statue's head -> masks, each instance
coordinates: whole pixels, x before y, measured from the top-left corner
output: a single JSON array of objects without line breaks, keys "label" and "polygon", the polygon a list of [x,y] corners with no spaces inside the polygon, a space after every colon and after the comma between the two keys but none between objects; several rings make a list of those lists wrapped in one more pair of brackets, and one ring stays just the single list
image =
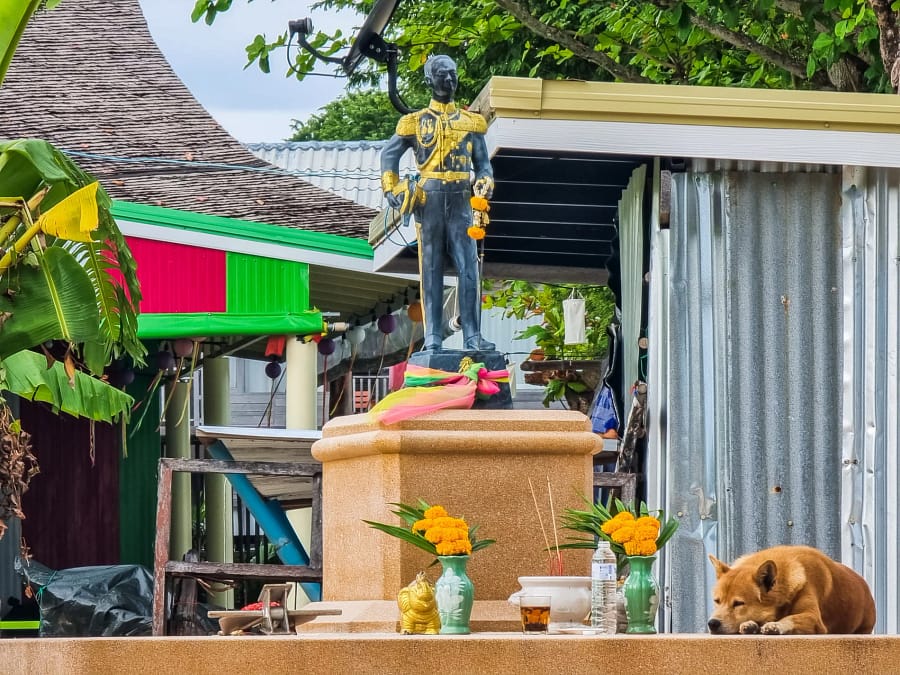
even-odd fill
[{"label": "statue's head", "polygon": [[458,77],[456,64],[451,58],[445,55],[437,55],[429,57],[424,66],[425,82],[431,88],[435,99],[446,102],[453,99],[458,83]]}]

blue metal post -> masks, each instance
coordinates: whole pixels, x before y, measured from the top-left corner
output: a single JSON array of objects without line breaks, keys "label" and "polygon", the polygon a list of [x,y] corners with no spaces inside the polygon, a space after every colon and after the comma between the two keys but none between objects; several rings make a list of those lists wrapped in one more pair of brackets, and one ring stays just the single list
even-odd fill
[{"label": "blue metal post", "polygon": [[[225,474],[233,487],[274,546],[281,561],[287,565],[308,565],[309,557],[298,537],[291,527],[278,503],[263,498],[245,475],[239,474]],[[235,461],[221,439],[207,446],[207,451],[213,459],[225,461]],[[312,582],[300,582],[300,586],[312,601],[321,600],[321,584]],[[278,515],[274,512],[278,508]]]}]

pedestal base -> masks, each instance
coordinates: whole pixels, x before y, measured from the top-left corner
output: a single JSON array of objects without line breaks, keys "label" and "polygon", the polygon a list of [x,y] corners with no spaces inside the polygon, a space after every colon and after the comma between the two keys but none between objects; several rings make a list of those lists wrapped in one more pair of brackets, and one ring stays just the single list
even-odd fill
[{"label": "pedestal base", "polygon": [[[443,350],[437,351],[421,351],[412,353],[408,362],[417,366],[452,372],[458,372],[463,359],[468,357],[475,363],[484,363],[487,370],[505,370],[507,366],[504,356],[499,351]],[[500,388],[498,393],[486,399],[476,398],[473,409],[512,409],[511,391],[508,383],[498,383]]]},{"label": "pedestal base", "polygon": [[[566,507],[582,508],[592,489],[592,455],[602,449],[602,439],[591,431],[590,420],[580,413],[568,411],[504,410],[445,410],[385,426],[364,415],[338,417],[324,426],[322,439],[313,444],[312,455],[323,463],[323,599],[330,601],[387,600],[395,603],[399,591],[425,569],[433,582],[440,570],[429,567],[435,558],[410,544],[367,526],[363,520],[400,524],[390,503],[416,503],[419,499],[442,506],[480,528],[477,537],[495,539],[496,543],[471,555],[467,573],[475,585],[475,600],[505,600],[520,588],[517,577],[547,574],[549,562],[547,547],[528,481],[532,482],[544,524],[552,524],[548,491],[551,487],[556,517],[560,517]],[[588,575],[590,550],[563,551],[566,574]],[[553,531],[548,527],[549,544],[553,543]],[[567,531],[559,531],[559,540],[564,540]]]},{"label": "pedestal base", "polygon": [[[342,610],[340,615],[320,616],[313,620],[297,626],[297,634],[318,633],[398,633],[400,625],[400,612],[396,601],[382,600],[363,601],[317,602],[306,605],[304,609],[319,611],[332,610]],[[472,632],[512,632],[521,631],[519,610],[505,601],[480,601],[476,600],[473,605],[470,626]]]}]

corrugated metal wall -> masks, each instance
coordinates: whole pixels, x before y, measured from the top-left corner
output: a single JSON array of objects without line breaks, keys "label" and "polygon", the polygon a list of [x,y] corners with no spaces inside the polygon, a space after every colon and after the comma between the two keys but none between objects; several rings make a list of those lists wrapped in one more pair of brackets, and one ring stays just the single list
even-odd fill
[{"label": "corrugated metal wall", "polygon": [[[667,422],[667,436],[651,443],[651,456],[668,458],[660,480],[666,484],[668,509],[680,518],[681,528],[665,552],[672,631],[697,632],[705,630],[712,578],[708,552],[730,561],[739,554],[784,542],[815,545],[834,557],[840,557],[841,391],[842,337],[840,176],[834,173],[773,173],[716,171],[673,176],[668,294],[668,331],[663,331],[651,357],[668,364],[668,382],[655,383],[651,392],[651,417]],[[656,297],[657,310],[665,305]]]},{"label": "corrugated metal wall", "polygon": [[301,312],[309,309],[309,265],[302,263],[266,258],[229,252],[226,256],[227,282],[226,290],[227,304],[227,311],[232,313]]},{"label": "corrugated metal wall", "polygon": [[841,486],[843,559],[862,572],[873,589],[878,613],[875,632],[895,634],[900,630],[900,587],[898,583],[898,514],[900,467],[897,456],[900,439],[900,416],[898,412],[898,345],[900,338],[898,322],[900,242],[900,170],[854,167],[845,169],[843,181],[844,208],[843,213],[844,322],[843,401],[841,434],[843,465]]},{"label": "corrugated metal wall", "polygon": [[[274,165],[292,172],[313,184],[363,205],[378,209],[384,208],[383,194],[380,182],[380,153],[386,141],[343,141],[323,142],[311,141],[306,142],[264,143],[248,144],[247,148],[256,156]],[[401,160],[401,175],[418,173],[409,151]]]}]

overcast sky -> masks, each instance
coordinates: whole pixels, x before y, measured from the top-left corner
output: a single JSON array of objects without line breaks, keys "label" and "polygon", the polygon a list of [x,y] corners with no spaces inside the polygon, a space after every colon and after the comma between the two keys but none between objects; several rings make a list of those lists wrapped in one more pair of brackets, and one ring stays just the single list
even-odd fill
[{"label": "overcast sky", "polygon": [[[290,119],[305,119],[344,91],[346,80],[327,77],[308,77],[302,82],[284,76],[287,66],[283,49],[272,57],[272,73],[265,75],[255,64],[244,71],[246,57],[245,46],[260,32],[271,40],[286,29],[289,20],[312,17],[315,28],[330,31],[340,27],[347,35],[362,23],[363,18],[351,13],[338,14],[309,10],[307,0],[248,1],[237,0],[229,11],[219,16],[211,27],[201,21],[195,24],[189,19],[194,0],[140,0],[152,35],[173,68],[199,101],[232,135],[242,142],[281,141],[290,136]],[[332,67],[323,65],[317,70],[324,73],[333,73]]]}]

